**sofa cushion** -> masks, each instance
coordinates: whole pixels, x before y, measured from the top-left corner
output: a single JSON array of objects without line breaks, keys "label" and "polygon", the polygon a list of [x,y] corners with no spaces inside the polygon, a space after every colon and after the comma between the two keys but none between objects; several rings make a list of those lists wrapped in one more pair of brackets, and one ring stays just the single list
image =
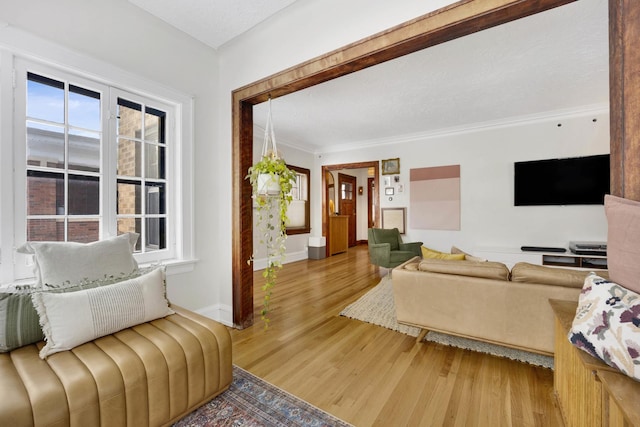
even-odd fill
[{"label": "sofa cushion", "polygon": [[520,262],[515,264],[511,271],[511,281],[516,282],[522,282],[544,284],[578,288],[582,288],[586,278],[591,272],[586,270],[576,270],[564,268],[557,268],[532,264],[524,262]]},{"label": "sofa cushion", "polygon": [[640,247],[638,243],[640,239],[640,202],[630,200],[609,195],[605,195],[605,210],[608,226],[607,249],[607,262],[611,280],[640,294]]},{"label": "sofa cushion", "polygon": [[17,252],[34,255],[34,271],[36,278],[36,286],[48,285],[57,287],[76,283],[82,280],[100,279],[110,275],[130,274],[138,267],[133,255],[133,250],[139,235],[135,233],[126,233],[116,237],[86,244],[71,242],[27,242],[19,248]]},{"label": "sofa cushion", "polygon": [[484,262],[488,260],[485,258],[474,256],[466,252],[455,246],[451,246],[451,254],[464,254],[465,256],[465,260],[472,261]]},{"label": "sofa cushion", "polygon": [[571,329],[568,335],[569,340],[578,348],[600,359],[608,365],[635,379],[640,381],[640,294],[595,275],[590,275],[585,281]]},{"label": "sofa cushion", "polygon": [[172,314],[165,296],[164,273],[163,268],[156,268],[147,274],[108,286],[66,293],[41,291],[34,292],[32,296],[34,305],[39,315],[42,328],[47,342],[40,352],[40,357],[44,358],[54,353],[70,349],[99,337],[105,336],[129,327]]},{"label": "sofa cushion", "polygon": [[504,264],[497,262],[455,261],[439,259],[423,259],[419,265],[419,270],[436,273],[457,275],[475,277],[507,281],[509,278],[509,270]]},{"label": "sofa cushion", "polygon": [[433,259],[456,260],[465,260],[465,254],[449,254],[431,249],[423,246],[421,248],[422,257],[426,259]]},{"label": "sofa cushion", "polygon": [[419,267],[419,262],[410,262],[404,265],[404,269],[412,271],[417,271]]}]

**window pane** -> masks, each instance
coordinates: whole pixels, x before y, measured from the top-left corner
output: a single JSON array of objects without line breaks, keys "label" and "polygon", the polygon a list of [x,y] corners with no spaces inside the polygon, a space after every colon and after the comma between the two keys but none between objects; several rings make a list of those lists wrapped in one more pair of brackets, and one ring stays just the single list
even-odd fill
[{"label": "window pane", "polygon": [[141,177],[141,158],[140,151],[141,143],[125,139],[119,139],[118,144],[118,167],[117,174],[123,176],[128,176]]},{"label": "window pane", "polygon": [[68,196],[69,210],[68,215],[95,215],[99,214],[99,190],[100,186],[99,177],[74,175],[69,175],[68,181],[69,191]]},{"label": "window pane", "polygon": [[64,175],[60,173],[31,171],[27,171],[27,215],[64,215]]},{"label": "window pane", "polygon": [[[141,218],[121,218],[117,220],[118,235],[119,235],[131,232],[137,233],[141,235],[142,232],[141,227]],[[136,252],[140,252],[141,248],[141,238],[139,238],[134,249]]]},{"label": "window pane", "polygon": [[145,251],[150,251],[162,249],[166,249],[166,241],[165,237],[166,235],[165,222],[165,218],[146,218],[146,234],[147,236],[145,244]]},{"label": "window pane", "polygon": [[145,141],[164,143],[165,141],[165,137],[164,133],[165,127],[165,121],[166,113],[162,112],[162,111],[147,107],[145,117]]},{"label": "window pane", "polygon": [[31,219],[27,220],[27,241],[64,241],[64,219]]},{"label": "window pane", "polygon": [[64,123],[64,108],[65,104],[64,99],[64,83],[28,72],[27,93],[27,117],[59,123]]},{"label": "window pane", "polygon": [[158,183],[147,183],[145,187],[146,203],[147,203],[146,210],[147,214],[165,214],[165,185]]},{"label": "window pane", "polygon": [[145,157],[146,155],[146,178],[159,179],[165,179],[165,148],[152,144],[145,144],[146,150]]},{"label": "window pane", "polygon": [[118,101],[118,120],[117,124],[118,128],[118,135],[138,139],[142,138],[142,114],[141,110],[142,108],[140,104],[133,103],[119,98]]},{"label": "window pane", "polygon": [[101,127],[100,112],[100,94],[96,92],[75,86],[70,86],[68,104],[69,102],[69,112],[68,120],[70,125],[90,130],[99,131]]},{"label": "window pane", "polygon": [[69,134],[69,169],[83,171],[100,172],[100,133],[84,131],[75,131],[71,130]]},{"label": "window pane", "polygon": [[99,240],[99,221],[96,219],[68,219],[68,238],[67,240],[71,242],[86,243],[94,242]]},{"label": "window pane", "polygon": [[117,187],[117,214],[141,214],[141,187],[140,183],[119,181]]},{"label": "window pane", "polygon": [[57,168],[64,168],[65,153],[64,130],[64,126],[52,126],[39,124],[32,121],[27,121],[27,164],[31,166],[37,166]]}]

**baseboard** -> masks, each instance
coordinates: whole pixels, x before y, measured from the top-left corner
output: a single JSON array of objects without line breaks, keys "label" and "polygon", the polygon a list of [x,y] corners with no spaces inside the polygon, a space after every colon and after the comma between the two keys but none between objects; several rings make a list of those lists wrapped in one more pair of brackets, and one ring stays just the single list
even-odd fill
[{"label": "baseboard", "polygon": [[196,310],[193,310],[197,313],[226,325],[226,326],[233,327],[233,316],[232,307],[222,304],[216,304]]},{"label": "baseboard", "polygon": [[[287,253],[283,264],[304,260],[308,259],[308,251],[306,250],[295,252]],[[266,257],[261,259],[253,259],[253,270],[255,271],[265,269],[267,266],[267,261]]]}]

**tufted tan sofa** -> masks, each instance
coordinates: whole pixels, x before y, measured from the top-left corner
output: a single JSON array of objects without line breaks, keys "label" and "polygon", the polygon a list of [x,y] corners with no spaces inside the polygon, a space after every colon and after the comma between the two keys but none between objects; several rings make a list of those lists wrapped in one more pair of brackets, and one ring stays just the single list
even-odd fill
[{"label": "tufted tan sofa", "polygon": [[125,329],[113,334],[99,338],[70,350],[54,354],[43,360],[38,354],[44,343],[30,344],[0,355],[0,426],[76,426],[80,427],[101,426],[162,426],[171,424],[228,388],[232,380],[231,342],[229,333],[224,326],[210,319],[179,307],[171,306],[175,314]]},{"label": "tufted tan sofa", "polygon": [[[398,323],[440,332],[548,355],[554,354],[554,318],[549,299],[577,301],[586,276],[590,271],[548,267],[524,263],[515,264],[511,271],[503,264],[498,262],[459,261],[436,259],[421,259],[417,257],[396,267],[391,274]],[[601,276],[607,272],[597,271]]]}]

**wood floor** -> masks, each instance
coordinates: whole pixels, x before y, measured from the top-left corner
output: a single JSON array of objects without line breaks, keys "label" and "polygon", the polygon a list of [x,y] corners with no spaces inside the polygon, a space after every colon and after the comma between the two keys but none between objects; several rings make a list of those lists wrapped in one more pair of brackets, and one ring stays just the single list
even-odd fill
[{"label": "wood floor", "polygon": [[[416,343],[415,338],[380,327],[339,316],[341,310],[377,284],[386,271],[369,265],[366,246],[357,246],[344,253],[322,260],[308,260],[286,264],[280,272],[271,305],[270,326],[266,332],[259,318],[252,327],[242,330],[231,329],[234,363],[273,384],[356,426],[563,426],[561,417],[553,396],[553,374],[550,370],[483,354],[432,343]],[[261,307],[262,296],[260,272],[256,272],[254,280],[256,313]]]}]

